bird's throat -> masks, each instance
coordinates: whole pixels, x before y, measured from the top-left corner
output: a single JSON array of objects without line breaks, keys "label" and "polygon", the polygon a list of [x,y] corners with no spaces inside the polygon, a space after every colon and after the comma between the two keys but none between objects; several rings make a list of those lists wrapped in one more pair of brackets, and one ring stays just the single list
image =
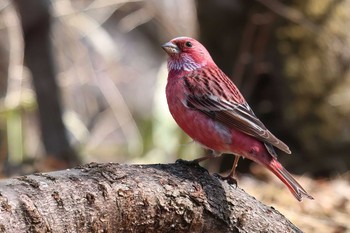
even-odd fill
[{"label": "bird's throat", "polygon": [[184,55],[173,57],[169,57],[168,62],[168,69],[169,71],[173,70],[182,71],[180,70],[187,71],[193,71],[202,67],[206,65],[206,63],[204,60],[202,63],[198,63],[194,61],[192,57],[186,54],[182,54]]}]

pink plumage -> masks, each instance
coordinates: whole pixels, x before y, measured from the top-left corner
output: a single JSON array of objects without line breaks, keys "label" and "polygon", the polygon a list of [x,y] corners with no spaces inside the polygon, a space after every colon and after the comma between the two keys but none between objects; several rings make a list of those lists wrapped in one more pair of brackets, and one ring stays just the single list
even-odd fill
[{"label": "pink plumage", "polygon": [[[173,117],[179,126],[195,141],[207,148],[211,149],[216,156],[226,153],[234,154],[238,158],[241,156],[252,160],[266,167],[271,171],[285,184],[294,196],[300,201],[305,197],[313,199],[277,160],[277,155],[273,147],[275,147],[289,154],[291,153],[287,145],[274,136],[255,115],[240,92],[234,84],[217,66],[204,46],[194,39],[187,37],[178,37],[170,41],[162,46],[169,56],[168,59],[168,81],[166,89],[166,93],[169,109]],[[229,176],[233,176],[238,160],[236,159]],[[204,159],[197,159],[201,161],[208,157],[204,157]]]}]

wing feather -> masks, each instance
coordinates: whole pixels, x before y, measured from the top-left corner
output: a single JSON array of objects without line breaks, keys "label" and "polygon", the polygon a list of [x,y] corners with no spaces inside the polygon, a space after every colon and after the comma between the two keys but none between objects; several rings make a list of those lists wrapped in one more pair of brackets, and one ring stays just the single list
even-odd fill
[{"label": "wing feather", "polygon": [[225,100],[216,96],[206,94],[202,93],[200,96],[190,95],[192,94],[187,95],[187,106],[193,109],[198,110],[207,115],[207,116],[220,122],[228,127],[233,127],[264,142],[268,150],[273,156],[277,156],[272,147],[267,144],[270,144],[285,152],[286,153],[290,154],[291,152],[286,144],[281,141],[271,133],[259,119],[255,115],[247,103],[240,104],[232,101]]}]

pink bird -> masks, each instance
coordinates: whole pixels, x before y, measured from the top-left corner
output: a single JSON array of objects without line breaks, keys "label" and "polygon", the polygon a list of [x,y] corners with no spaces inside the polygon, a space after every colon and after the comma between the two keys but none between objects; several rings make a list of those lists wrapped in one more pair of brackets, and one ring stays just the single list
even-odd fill
[{"label": "pink bird", "polygon": [[194,141],[213,151],[213,155],[200,158],[193,161],[199,162],[209,158],[219,156],[223,153],[229,153],[235,155],[235,160],[230,173],[226,178],[232,179],[240,156],[254,161],[266,167],[276,175],[288,188],[297,200],[301,201],[303,197],[313,199],[281,164],[277,160],[277,155],[273,147],[277,148],[288,154],[292,153],[287,145],[272,134],[256,116],[240,92],[231,80],[217,66],[204,46],[194,39],[187,37],[177,37],[166,43],[162,47],[168,55],[167,63],[169,74],[166,89],[166,96],[170,112],[177,123]]}]

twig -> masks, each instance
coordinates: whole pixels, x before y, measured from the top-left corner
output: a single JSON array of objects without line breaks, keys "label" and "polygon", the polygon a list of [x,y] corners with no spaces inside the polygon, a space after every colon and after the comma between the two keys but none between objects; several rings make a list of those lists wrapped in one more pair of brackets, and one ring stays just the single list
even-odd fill
[{"label": "twig", "polygon": [[319,26],[314,23],[308,19],[299,11],[291,7],[289,7],[283,4],[279,1],[273,0],[256,0],[277,14],[305,28],[314,33],[318,33],[319,29],[320,30]]}]

